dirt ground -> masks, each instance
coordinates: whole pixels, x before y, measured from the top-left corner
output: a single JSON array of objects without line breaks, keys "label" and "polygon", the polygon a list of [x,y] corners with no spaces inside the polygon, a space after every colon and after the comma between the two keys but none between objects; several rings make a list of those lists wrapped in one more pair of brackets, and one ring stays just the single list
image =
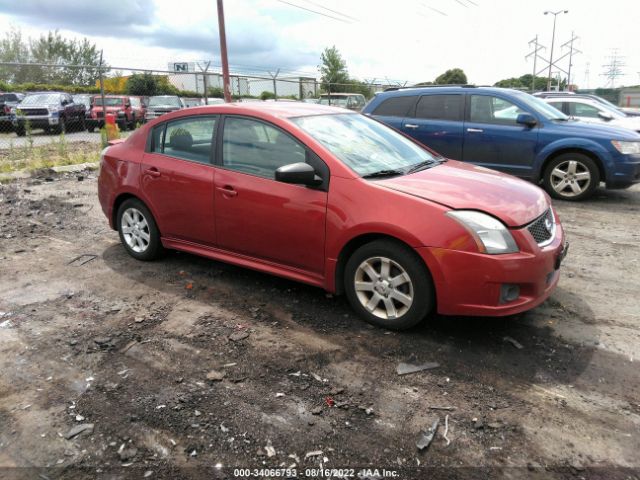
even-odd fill
[{"label": "dirt ground", "polygon": [[[318,289],[174,251],[156,263],[139,263],[127,255],[108,226],[97,201],[95,173],[46,175],[0,186],[0,479],[100,478],[238,478],[242,467],[258,478],[287,476],[267,468],[294,468],[299,478],[464,478],[555,478],[640,479],[640,300],[640,186],[626,191],[601,191],[590,201],[578,204],[556,203],[571,244],[558,289],[546,303],[531,312],[505,319],[435,317],[414,330],[395,334],[369,326],[355,317],[343,297],[331,297]],[[395,372],[399,363],[438,362],[437,368],[400,376]],[[431,445],[421,452],[416,446],[417,438],[438,419],[440,425]],[[344,470],[318,473],[319,468]]]}]

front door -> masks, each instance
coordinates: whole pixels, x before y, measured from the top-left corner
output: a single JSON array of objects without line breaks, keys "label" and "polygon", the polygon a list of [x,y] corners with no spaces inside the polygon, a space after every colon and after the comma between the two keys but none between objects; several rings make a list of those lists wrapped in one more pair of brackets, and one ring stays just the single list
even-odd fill
[{"label": "front door", "polygon": [[324,252],[327,193],[325,189],[283,183],[274,181],[275,170],[283,165],[307,161],[312,153],[287,133],[271,124],[244,117],[227,116],[224,121],[222,137],[222,163],[216,172],[215,185],[216,222],[218,247],[232,252],[319,274],[324,274]]},{"label": "front door", "polygon": [[533,164],[536,154],[539,128],[518,124],[516,120],[518,114],[527,112],[513,103],[497,96],[472,94],[469,99],[464,129],[463,160],[468,162],[509,173],[517,176],[528,177],[533,174]]},{"label": "front door", "polygon": [[145,154],[141,174],[141,184],[144,192],[157,216],[157,221],[162,236],[210,246],[215,245],[214,190],[214,172],[212,148],[217,117],[200,115],[187,117],[160,124],[153,129],[151,151]]}]

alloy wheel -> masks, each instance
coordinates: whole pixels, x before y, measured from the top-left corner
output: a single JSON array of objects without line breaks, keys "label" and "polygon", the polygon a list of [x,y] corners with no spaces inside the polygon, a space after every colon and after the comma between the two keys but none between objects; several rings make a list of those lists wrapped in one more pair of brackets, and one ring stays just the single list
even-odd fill
[{"label": "alloy wheel", "polygon": [[414,297],[413,284],[409,275],[401,265],[387,257],[378,256],[366,259],[358,267],[355,272],[354,285],[356,296],[364,308],[372,314],[382,319],[391,320],[400,318],[408,311],[413,303]]},{"label": "alloy wheel", "polygon": [[122,234],[127,245],[136,253],[142,253],[147,250],[150,240],[150,232],[148,222],[140,210],[130,207],[123,212],[121,220],[121,224]]},{"label": "alloy wheel", "polygon": [[567,160],[557,165],[551,172],[550,177],[550,182],[553,189],[560,195],[566,197],[572,197],[580,195],[588,189],[592,180],[590,171],[586,165],[576,160]]}]

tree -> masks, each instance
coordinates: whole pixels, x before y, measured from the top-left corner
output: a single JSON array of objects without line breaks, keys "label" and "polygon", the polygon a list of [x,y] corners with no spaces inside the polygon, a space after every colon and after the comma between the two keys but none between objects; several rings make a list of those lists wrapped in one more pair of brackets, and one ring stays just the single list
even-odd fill
[{"label": "tree", "polygon": [[86,39],[80,40],[73,40],[62,37],[57,30],[48,32],[36,39],[24,39],[20,31],[15,29],[6,33],[4,39],[0,40],[0,61],[27,63],[44,63],[64,65],[82,65],[87,67],[77,68],[31,66],[3,67],[0,71],[3,77],[13,83],[23,83],[30,82],[80,86],[94,84],[99,76],[99,53],[95,45]]},{"label": "tree", "polygon": [[450,84],[467,84],[468,82],[467,77],[463,70],[459,68],[454,68],[448,70],[436,78],[434,83],[439,85]]},{"label": "tree", "polygon": [[154,75],[149,73],[131,75],[126,82],[125,92],[130,95],[143,96],[166,95],[177,95],[178,89],[169,82],[167,77],[165,76]]},{"label": "tree", "polygon": [[345,91],[345,85],[336,85],[339,84],[344,84],[348,83],[349,79],[346,63],[334,45],[333,47],[326,48],[321,55],[321,60],[322,64],[319,67],[321,75],[321,81],[323,91],[340,92]]},{"label": "tree", "polygon": [[[497,87],[521,89],[530,91],[531,90],[533,75],[531,74],[526,74],[519,77],[514,77],[498,81],[493,85]],[[534,91],[542,91],[546,90],[547,84],[547,77],[536,76],[535,78]],[[566,87],[566,79],[561,81],[560,88],[563,89]]]}]

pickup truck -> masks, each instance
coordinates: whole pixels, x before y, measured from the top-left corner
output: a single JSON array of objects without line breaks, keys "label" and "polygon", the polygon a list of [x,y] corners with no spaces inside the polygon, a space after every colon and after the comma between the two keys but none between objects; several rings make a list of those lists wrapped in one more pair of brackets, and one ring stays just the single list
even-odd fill
[{"label": "pickup truck", "polygon": [[182,109],[186,107],[182,99],[179,96],[165,95],[155,96],[150,97],[145,116],[146,120],[151,120],[167,113]]},{"label": "pickup truck", "polygon": [[11,109],[17,105],[24,97],[24,94],[20,93],[12,93],[8,92],[6,93],[0,93],[0,133],[10,132],[13,131],[13,126],[11,118]]},{"label": "pickup truck", "polygon": [[84,105],[74,103],[70,94],[62,92],[40,92],[28,94],[16,107],[11,108],[12,122],[17,135],[24,136],[26,132],[26,122],[28,121],[31,128],[41,128],[48,132],[52,131],[56,133],[66,132],[75,127],[81,130],[85,130],[85,113],[86,109]]}]

